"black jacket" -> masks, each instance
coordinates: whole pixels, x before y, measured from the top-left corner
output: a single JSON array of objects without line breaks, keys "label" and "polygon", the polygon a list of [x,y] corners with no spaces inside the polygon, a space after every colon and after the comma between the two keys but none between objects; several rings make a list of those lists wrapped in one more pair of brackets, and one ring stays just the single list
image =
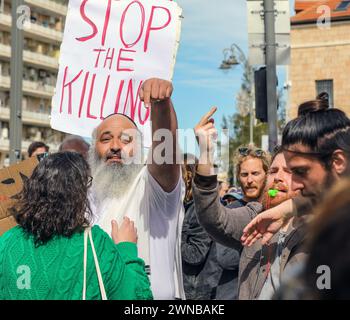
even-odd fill
[{"label": "black jacket", "polygon": [[186,211],[183,225],[182,236],[182,243],[181,247],[182,255],[183,269],[184,287],[187,299],[192,300],[211,300],[215,299],[226,300],[236,299],[238,290],[238,271],[240,251],[230,248],[225,247],[213,241],[199,223],[197,217],[193,201],[185,207]]}]

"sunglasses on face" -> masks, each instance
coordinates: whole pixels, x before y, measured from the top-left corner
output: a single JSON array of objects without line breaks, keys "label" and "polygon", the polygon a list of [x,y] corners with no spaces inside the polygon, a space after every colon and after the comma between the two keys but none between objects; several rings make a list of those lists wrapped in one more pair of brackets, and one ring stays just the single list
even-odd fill
[{"label": "sunglasses on face", "polygon": [[282,146],[278,144],[278,145],[275,146],[273,150],[273,154],[278,152],[282,150]]},{"label": "sunglasses on face", "polygon": [[251,154],[257,157],[261,157],[265,155],[265,151],[261,149],[252,150],[246,147],[242,147],[238,149],[239,154],[243,156],[249,156],[247,155]]},{"label": "sunglasses on face", "polygon": [[37,155],[36,156],[39,162],[48,157],[49,156],[49,152],[44,152],[46,153],[42,153]]}]

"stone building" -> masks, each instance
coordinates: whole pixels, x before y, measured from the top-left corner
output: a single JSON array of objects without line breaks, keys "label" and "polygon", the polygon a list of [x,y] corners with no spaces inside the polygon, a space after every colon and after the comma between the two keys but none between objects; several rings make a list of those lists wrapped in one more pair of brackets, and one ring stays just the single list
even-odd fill
[{"label": "stone building", "polygon": [[[51,100],[54,90],[58,68],[59,49],[63,38],[64,23],[67,12],[68,0],[25,0],[24,4],[30,9],[30,25],[24,27],[24,44],[23,59],[24,63],[23,76],[23,98],[22,113],[23,127],[22,152],[24,157],[30,143],[34,141],[43,141],[49,145],[52,151],[56,151],[63,138],[64,134],[51,129],[49,116],[51,112]],[[10,68],[11,46],[11,0],[0,0],[0,167],[8,163],[9,151],[9,128],[10,106]]]},{"label": "stone building", "polygon": [[350,1],[331,0],[327,1],[318,1],[320,0],[309,1],[295,0],[295,7],[296,14],[291,19],[292,30],[291,31],[291,64],[288,69],[287,73],[289,93],[289,118],[293,118],[297,113],[297,106],[302,102],[313,99],[317,94],[324,91],[328,93],[330,98],[330,104],[345,111],[350,115],[350,83],[349,79],[350,69]]}]

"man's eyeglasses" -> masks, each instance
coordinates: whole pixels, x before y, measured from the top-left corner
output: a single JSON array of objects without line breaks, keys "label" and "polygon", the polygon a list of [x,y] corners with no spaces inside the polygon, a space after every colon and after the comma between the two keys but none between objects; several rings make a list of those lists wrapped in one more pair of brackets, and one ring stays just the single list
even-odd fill
[{"label": "man's eyeglasses", "polygon": [[263,157],[265,155],[265,151],[261,149],[257,149],[253,150],[247,147],[242,147],[238,149],[239,154],[243,156],[253,155],[257,157]]}]

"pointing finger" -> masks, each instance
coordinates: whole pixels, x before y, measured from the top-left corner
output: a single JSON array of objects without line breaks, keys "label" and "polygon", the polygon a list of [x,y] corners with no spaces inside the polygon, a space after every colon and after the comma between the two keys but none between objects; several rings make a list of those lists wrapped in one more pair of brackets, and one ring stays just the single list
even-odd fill
[{"label": "pointing finger", "polygon": [[210,119],[214,114],[217,110],[217,107],[212,107],[211,110],[202,117],[199,124],[202,125],[204,125],[208,123]]}]

